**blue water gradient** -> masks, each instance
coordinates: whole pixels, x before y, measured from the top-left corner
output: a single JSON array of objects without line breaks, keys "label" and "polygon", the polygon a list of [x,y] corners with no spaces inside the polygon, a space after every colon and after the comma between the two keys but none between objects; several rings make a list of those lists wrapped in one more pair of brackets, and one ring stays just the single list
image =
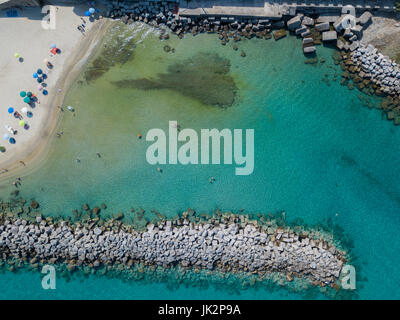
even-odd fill
[{"label": "blue water gradient", "polygon": [[[71,215],[71,211],[86,202],[93,206],[105,202],[108,207],[102,214],[109,215],[120,211],[125,213],[128,221],[130,208],[156,209],[170,217],[190,207],[200,212],[209,212],[215,209],[266,213],[284,210],[289,221],[300,218],[307,224],[327,223],[331,219],[352,241],[351,255],[356,259],[357,279],[356,297],[362,299],[399,298],[400,233],[400,150],[399,146],[400,130],[390,122],[383,120],[380,111],[364,107],[359,92],[340,85],[341,70],[332,61],[333,49],[317,46],[318,58],[326,60],[313,65],[307,64],[301,50],[301,40],[291,36],[278,41],[256,39],[240,41],[238,51],[232,50],[233,42],[221,47],[216,35],[187,36],[182,40],[172,37],[166,42],[160,42],[156,34],[147,27],[134,26],[124,33],[124,37],[134,36],[136,47],[130,60],[123,65],[117,64],[100,78],[88,84],[76,82],[67,97],[66,104],[76,108],[76,117],[66,111],[59,129],[64,131],[62,138],[53,140],[52,151],[35,172],[23,177],[22,196],[37,199],[43,213],[53,215]],[[255,169],[251,176],[235,176],[234,165],[164,165],[162,174],[146,162],[145,153],[149,143],[136,137],[138,133],[145,135],[150,128],[168,129],[168,120],[177,120],[182,128],[192,128],[198,131],[202,128],[255,129]],[[233,294],[213,288],[181,287],[171,290],[163,283],[126,282],[97,276],[69,281],[58,279],[57,290],[50,292],[41,289],[39,273],[14,273],[6,272],[0,275],[0,298],[64,298],[205,299],[270,299],[274,298],[295,299],[303,296],[283,290],[268,291],[249,288]],[[171,90],[144,90],[117,87],[111,82],[122,79],[156,78],[172,64],[191,57],[200,52],[215,53],[231,62],[231,74],[239,89],[234,105],[225,109],[204,105],[200,102]],[[12,189],[8,180],[0,187],[1,194],[8,195]],[[176,50],[167,54],[162,47],[167,43]],[[216,178],[215,184],[207,182],[211,176]],[[371,97],[373,104],[378,104],[380,100]],[[240,56],[241,49],[247,53],[245,58]],[[96,158],[96,152],[101,152],[102,158]]]}]

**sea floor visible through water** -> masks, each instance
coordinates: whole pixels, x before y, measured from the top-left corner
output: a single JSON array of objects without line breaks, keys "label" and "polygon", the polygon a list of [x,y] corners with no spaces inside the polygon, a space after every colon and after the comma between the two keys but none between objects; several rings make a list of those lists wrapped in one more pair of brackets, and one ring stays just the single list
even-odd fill
[{"label": "sea floor visible through water", "polygon": [[[127,26],[117,23],[108,32],[96,55],[72,87],[65,100],[63,118],[57,131],[64,133],[52,140],[50,152],[37,168],[21,179],[20,195],[26,199],[37,199],[43,215],[72,216],[72,211],[87,203],[92,207],[106,202],[108,208],[100,214],[108,216],[122,211],[129,223],[131,208],[144,208],[148,220],[153,209],[171,218],[188,208],[201,212],[212,212],[216,209],[252,213],[285,212],[288,223],[301,219],[303,224],[334,226],[342,230],[356,264],[357,286],[352,297],[361,299],[400,298],[397,286],[400,281],[400,263],[398,235],[400,231],[400,167],[399,128],[383,119],[380,110],[364,106],[367,99],[370,105],[379,104],[378,99],[340,85],[341,68],[331,59],[335,49],[317,46],[317,64],[307,64],[301,49],[301,41],[292,35],[278,41],[259,39],[244,40],[222,46],[216,34],[187,35],[182,41],[172,35],[169,40],[160,41],[156,30],[142,24]],[[57,290],[42,290],[40,273],[21,271],[17,273],[6,271],[0,274],[1,298],[172,299],[293,299],[307,297],[307,293],[283,289],[278,285],[267,289],[247,287],[236,290],[217,289],[213,286],[188,286],[155,281],[127,281],[99,276],[75,277],[69,281],[57,279]],[[176,120],[181,128],[203,129],[255,129],[255,169],[250,176],[236,176],[234,165],[161,165],[162,172],[146,161],[146,150],[150,143],[145,140],[146,132],[154,127],[166,130],[171,120]],[[1,199],[7,200],[14,188],[9,180],[0,184]],[[66,109],[69,104],[76,110],[74,114]],[[326,298],[325,294],[319,293],[316,298]],[[210,177],[215,177],[214,183],[209,183]]]}]

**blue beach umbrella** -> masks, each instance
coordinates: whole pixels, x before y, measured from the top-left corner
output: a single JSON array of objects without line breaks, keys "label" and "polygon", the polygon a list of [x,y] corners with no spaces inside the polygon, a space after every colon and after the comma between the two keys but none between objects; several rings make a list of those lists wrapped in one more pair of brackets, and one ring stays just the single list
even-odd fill
[{"label": "blue beach umbrella", "polygon": [[9,141],[11,144],[15,144],[16,142],[16,141],[12,136],[9,140]]},{"label": "blue beach umbrella", "polygon": [[38,78],[38,74],[36,73],[34,73],[33,76],[33,78]]},{"label": "blue beach umbrella", "polygon": [[46,74],[42,74],[42,78],[45,79],[47,79],[47,75]]},{"label": "blue beach umbrella", "polygon": [[43,79],[41,78],[37,78],[37,82],[40,83],[44,82],[43,81]]},{"label": "blue beach umbrella", "polygon": [[91,15],[90,11],[86,11],[85,14],[85,16],[89,17]]},{"label": "blue beach umbrella", "polygon": [[52,49],[56,48],[56,44],[52,44],[51,47]]},{"label": "blue beach umbrella", "polygon": [[48,93],[48,91],[46,90],[44,90],[42,91],[43,95],[47,95]]},{"label": "blue beach umbrella", "polygon": [[3,135],[3,139],[5,140],[9,140],[10,136],[8,133],[6,133]]},{"label": "blue beach umbrella", "polygon": [[37,74],[41,75],[42,73],[42,69],[38,69],[37,72]]},{"label": "blue beach umbrella", "polygon": [[14,111],[15,110],[11,107],[9,108],[8,109],[8,113],[12,114]]},{"label": "blue beach umbrella", "polygon": [[94,14],[95,13],[95,9],[93,8],[89,8],[89,12],[90,14]]}]

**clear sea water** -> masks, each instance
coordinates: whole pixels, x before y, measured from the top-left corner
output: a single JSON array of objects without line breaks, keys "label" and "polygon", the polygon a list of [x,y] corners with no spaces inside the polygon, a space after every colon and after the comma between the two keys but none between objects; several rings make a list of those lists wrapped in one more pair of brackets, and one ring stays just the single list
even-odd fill
[{"label": "clear sea water", "polygon": [[[266,213],[284,210],[289,221],[301,218],[308,224],[326,224],[329,220],[341,228],[352,243],[351,254],[356,258],[357,286],[355,299],[399,299],[400,266],[400,165],[400,129],[382,118],[381,111],[364,107],[359,92],[340,85],[340,69],[332,60],[333,49],[317,46],[318,59],[325,58],[325,63],[305,64],[300,40],[289,36],[279,41],[258,39],[244,40],[236,44],[240,50],[234,51],[232,40],[224,47],[215,35],[186,36],[182,41],[173,36],[168,41],[160,41],[154,29],[141,25],[111,29],[105,40],[109,46],[116,43],[127,50],[135,43],[132,55],[124,64],[117,63],[101,76],[87,84],[82,75],[68,93],[65,104],[75,107],[76,117],[66,110],[58,130],[64,132],[61,138],[55,138],[48,156],[34,172],[22,177],[21,195],[27,199],[34,198],[39,202],[43,213],[49,215],[70,215],[84,203],[94,206],[106,202],[105,215],[124,211],[129,220],[130,207],[156,210],[172,217],[190,207],[200,212],[210,212],[216,209]],[[6,273],[0,273],[0,298],[175,299],[297,299],[305,296],[282,289],[266,290],[249,288],[233,292],[213,287],[181,286],[171,289],[167,283],[131,281],[95,276],[76,278],[68,282],[58,278],[56,291],[41,289],[41,274],[32,272]],[[177,120],[182,128],[192,128],[198,131],[202,128],[255,129],[255,169],[251,176],[236,176],[233,165],[164,165],[162,173],[146,162],[145,153],[149,143],[136,137],[152,128],[168,129],[168,120]],[[115,86],[114,81],[145,78],[155,80],[172,65],[206,53],[213,53],[230,62],[230,74],[238,88],[234,104],[226,108],[210,106],[188,95],[182,95],[178,90],[161,88],[153,90]],[[2,184],[0,190],[3,200],[13,190],[8,180]],[[175,53],[162,50],[166,44],[175,49]],[[211,176],[216,178],[215,184],[207,182]],[[242,49],[247,57],[239,56]],[[129,41],[128,49],[122,45]]]}]

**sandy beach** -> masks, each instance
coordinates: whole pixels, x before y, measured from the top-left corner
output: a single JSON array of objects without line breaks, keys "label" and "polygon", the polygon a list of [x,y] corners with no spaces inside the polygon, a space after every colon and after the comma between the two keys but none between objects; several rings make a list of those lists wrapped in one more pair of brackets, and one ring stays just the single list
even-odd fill
[{"label": "sandy beach", "polygon": [[[55,134],[55,130],[62,113],[58,106],[62,106],[63,98],[70,84],[76,77],[101,37],[110,22],[105,19],[96,20],[92,22],[83,15],[88,6],[56,6],[56,28],[52,30],[46,30],[42,28],[42,17],[41,8],[24,8],[18,11],[19,17],[7,17],[5,10],[0,13],[0,41],[3,45],[0,51],[0,69],[4,75],[0,80],[0,92],[2,99],[2,110],[0,110],[0,133],[1,137],[0,146],[4,146],[6,150],[0,154],[0,179],[21,174],[20,170],[29,171],[35,167],[34,163],[40,163],[47,152],[48,143]],[[46,80],[48,95],[38,90],[38,82],[32,77],[38,68],[46,71],[48,76]],[[19,95],[20,91],[30,91],[37,96],[39,101],[34,108],[29,107]],[[10,107],[19,112],[29,125],[28,129],[21,127],[18,119],[7,111]],[[9,135],[15,138],[16,143],[12,144],[3,138],[4,134],[9,133],[5,126],[10,126],[18,132],[14,135]],[[53,55],[49,52],[53,43],[61,50],[60,54]],[[34,115],[30,118],[20,110],[25,106]],[[83,34],[76,28],[85,21],[85,34]],[[44,63],[47,58],[53,65],[53,69],[48,69]],[[23,60],[14,57],[17,52]]]}]

